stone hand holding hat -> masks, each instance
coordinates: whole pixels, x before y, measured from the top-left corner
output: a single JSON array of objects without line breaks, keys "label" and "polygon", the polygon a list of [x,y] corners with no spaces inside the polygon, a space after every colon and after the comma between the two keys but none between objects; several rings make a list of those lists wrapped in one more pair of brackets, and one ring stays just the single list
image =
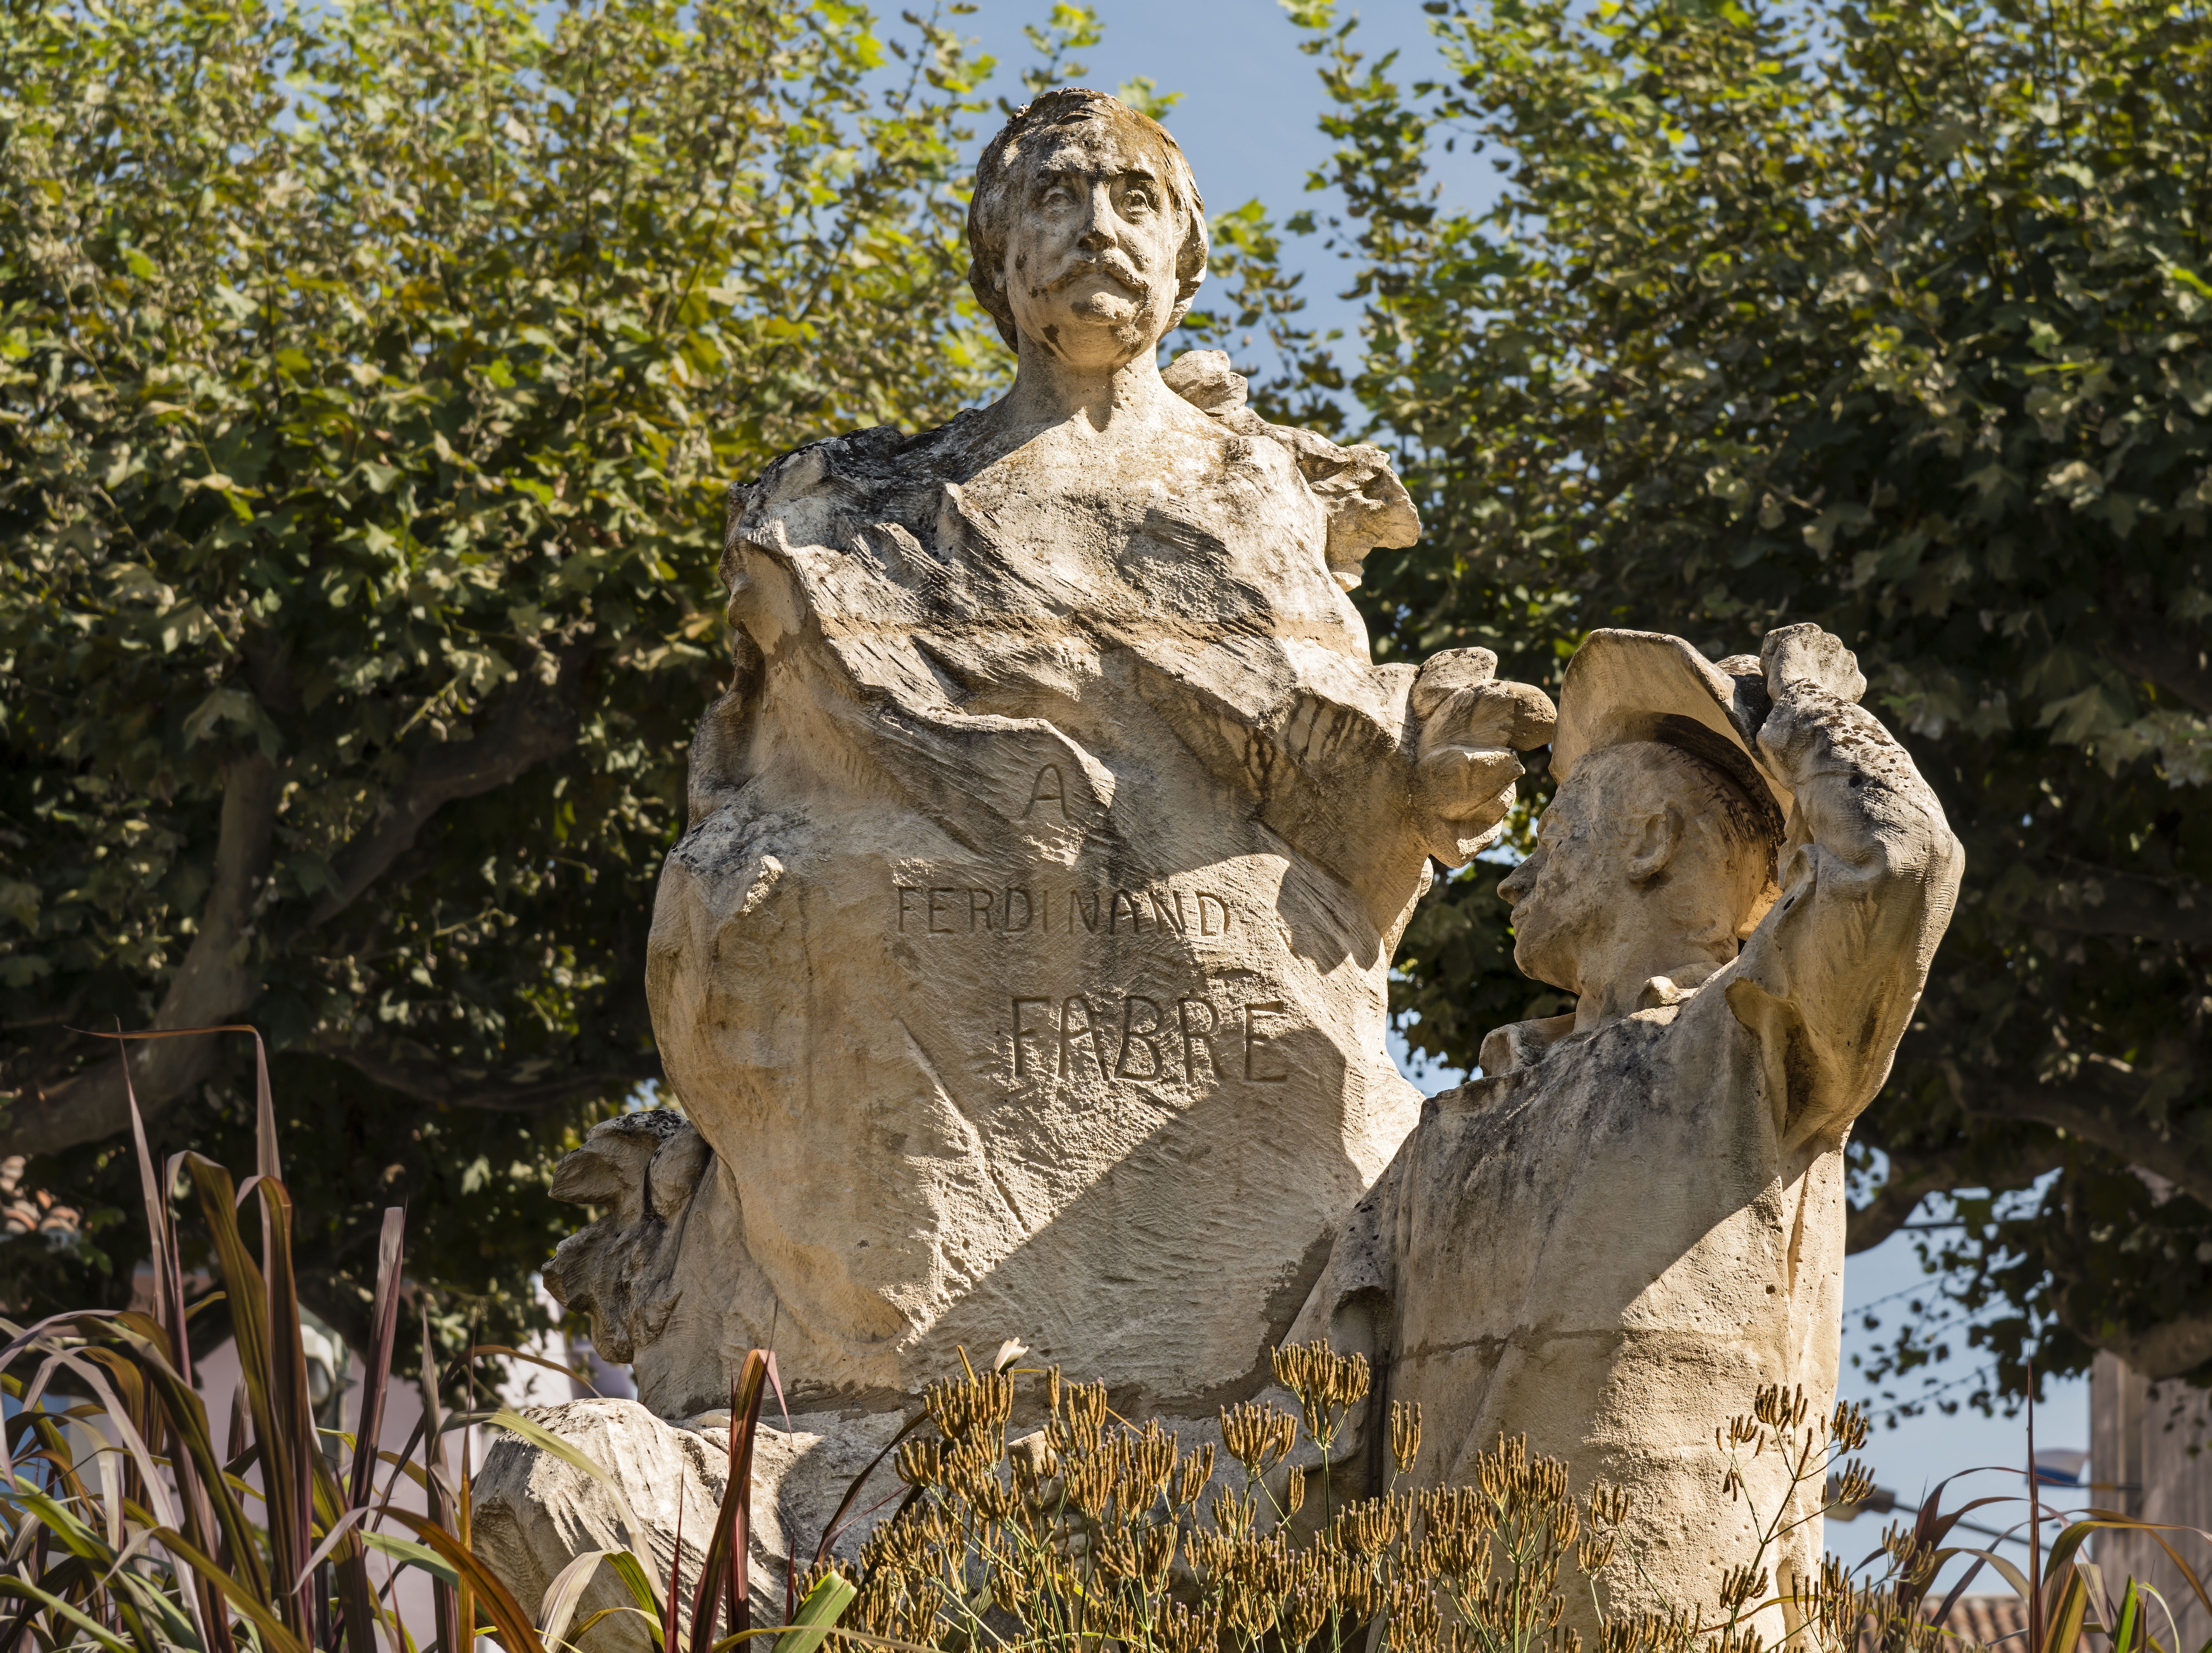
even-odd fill
[{"label": "stone hand holding hat", "polygon": [[1857,703],[1868,687],[1853,653],[1837,637],[1808,623],[1778,628],[1765,634],[1759,660],[1771,700],[1779,701],[1793,685],[1808,684],[1847,703]]}]

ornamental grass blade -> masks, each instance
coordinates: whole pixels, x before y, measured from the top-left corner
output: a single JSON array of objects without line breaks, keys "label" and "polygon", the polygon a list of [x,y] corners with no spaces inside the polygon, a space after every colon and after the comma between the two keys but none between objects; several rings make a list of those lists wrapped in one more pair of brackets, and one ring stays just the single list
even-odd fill
[{"label": "ornamental grass blade", "polygon": [[65,1370],[83,1381],[92,1391],[94,1403],[113,1422],[123,1447],[135,1462],[149,1493],[149,1502],[158,1522],[173,1526],[174,1516],[167,1482],[159,1477],[143,1437],[132,1425],[117,1393],[99,1365],[71,1350],[56,1348],[41,1364],[41,1375],[27,1391],[23,1403],[27,1411],[34,1407],[45,1384],[45,1374],[55,1369]]},{"label": "ornamental grass blade", "polygon": [[[458,1579],[483,1601],[501,1639],[505,1653],[545,1653],[543,1644],[530,1619],[502,1583],[450,1532],[438,1523],[396,1510],[392,1515],[415,1531],[419,1539],[453,1567]],[[461,1644],[446,1643],[447,1650]]]},{"label": "ornamental grass blade", "polygon": [[[367,1515],[374,1496],[374,1475],[395,1343],[404,1248],[404,1210],[389,1206],[384,1212],[380,1240],[377,1279],[372,1309],[370,1344],[363,1372],[361,1401],[346,1494],[348,1510]],[[348,1653],[379,1653],[376,1632],[380,1623],[392,1629],[377,1607],[368,1570],[368,1550],[357,1541],[346,1546],[335,1565],[343,1629]]]},{"label": "ornamental grass blade", "polygon": [[[559,1375],[573,1383],[578,1380],[575,1373],[570,1367],[526,1350],[502,1344],[476,1344],[468,1348],[465,1358],[472,1358],[480,1356],[492,1356],[536,1365]],[[592,1389],[592,1398],[603,1398],[596,1389]]]},{"label": "ornamental grass blade", "polygon": [[[623,1527],[625,1540],[631,1551],[650,1553],[649,1530],[638,1518],[617,1480],[580,1449],[509,1408],[501,1407],[484,1420],[491,1426],[513,1433],[587,1474],[606,1488]],[[646,1575],[651,1584],[650,1607],[657,1624],[665,1612],[665,1601],[657,1578],[648,1571]]]},{"label": "ornamental grass blade", "polygon": [[[777,1360],[771,1349],[766,1355],[766,1374],[768,1384],[776,1396],[783,1421],[783,1431],[787,1443],[793,1432],[788,1402],[781,1386]],[[786,1620],[794,1621],[799,1605],[797,1592],[796,1545],[787,1544],[785,1562],[786,1579]]]},{"label": "ornamental grass blade", "polygon": [[792,1626],[776,1643],[776,1653],[815,1653],[857,1596],[857,1588],[840,1572],[828,1572],[812,1589],[793,1617]]},{"label": "ornamental grass blade", "polygon": [[[267,1592],[250,1589],[173,1528],[158,1528],[155,1534],[167,1549],[220,1591],[254,1626],[269,1653],[310,1653],[306,1644],[295,1636],[278,1613],[271,1610]],[[277,1597],[279,1604],[289,1597]]]},{"label": "ornamental grass blade", "polygon": [[[2149,1536],[2163,1551],[2185,1578],[2208,1613],[2212,1613],[2212,1592],[2209,1592],[2207,1580],[2160,1534],[2169,1532],[2191,1534],[2212,1543],[2212,1532],[2185,1525],[2148,1522],[2110,1510],[2093,1508],[2087,1511],[2087,1520],[2075,1524],[2082,1527],[2137,1532]],[[2208,1643],[2208,1653],[2212,1653],[2212,1643]]]},{"label": "ornamental grass blade", "polygon": [[549,1584],[540,1605],[538,1628],[542,1640],[550,1650],[562,1648],[584,1593],[597,1571],[600,1559],[610,1553],[594,1548],[581,1553],[567,1564]]},{"label": "ornamental grass blade", "polygon": [[2131,1577],[2127,1583],[2111,1636],[2112,1653],[2131,1653],[2138,1621],[2142,1617],[2142,1601],[2135,1581]]},{"label": "ornamental grass blade", "polygon": [[434,1580],[451,1584],[458,1583],[459,1575],[439,1553],[424,1545],[381,1532],[368,1531],[362,1534],[364,1545],[404,1565],[415,1566]]},{"label": "ornamental grass blade", "polygon": [[[108,1653],[143,1653],[70,1603],[23,1577],[0,1577],[0,1595],[15,1595],[30,1604],[36,1604],[72,1623]],[[18,1632],[29,1615],[27,1606],[26,1614],[16,1622]]]},{"label": "ornamental grass blade", "polygon": [[118,1040],[118,1053],[125,1085],[134,1149],[139,1170],[155,1280],[155,1313],[163,1328],[176,1342],[170,1352],[171,1362],[190,1383],[192,1366],[185,1332],[180,1281],[176,1270],[177,1252],[166,1188],[157,1182],[155,1164],[146,1139],[142,1113],[137,1100],[125,1045]]},{"label": "ornamental grass blade", "polygon": [[[443,1533],[450,1518],[450,1494],[442,1468],[444,1423],[431,1329],[426,1304],[422,1312],[422,1384],[424,1484],[430,1522]],[[459,1604],[459,1566],[455,1561],[457,1578],[452,1585],[434,1579],[432,1589],[434,1621],[441,1653],[455,1653],[462,1648]],[[389,1512],[404,1522],[409,1519],[402,1511]],[[445,1555],[445,1547],[434,1545]],[[516,1653],[511,1644],[507,1653]]]},{"label": "ornamental grass blade", "polygon": [[678,1483],[670,1576],[666,1592],[661,1644],[664,1648],[672,1650],[678,1646],[678,1605],[682,1598],[682,1575],[683,1553],[681,1545],[684,1501],[682,1486]]},{"label": "ornamental grass blade", "polygon": [[627,1550],[609,1553],[604,1557],[609,1567],[625,1585],[646,1624],[655,1647],[667,1653],[662,1637],[663,1603],[658,1580],[634,1552]]},{"label": "ornamental grass blade", "polygon": [[[275,1427],[283,1449],[275,1457],[264,1455],[264,1485],[273,1547],[281,1539],[283,1563],[278,1577],[295,1579],[306,1571],[313,1546],[316,1470],[328,1468],[320,1448],[307,1373],[302,1328],[292,1255],[293,1215],[289,1193],[272,1169],[254,1179],[262,1206],[270,1368],[266,1375]],[[302,1638],[318,1644],[325,1640],[316,1620],[321,1595],[301,1583],[287,1593],[294,1607],[287,1622],[296,1622]],[[267,1164],[276,1164],[272,1124],[265,1152]],[[262,1078],[264,1114],[268,1107],[265,1072]]]},{"label": "ornamental grass blade", "polygon": [[[262,1467],[270,1552],[277,1577],[294,1577],[309,1553],[306,1531],[292,1532],[299,1506],[289,1492],[295,1484],[293,1465],[298,1437],[287,1435],[281,1425],[272,1375],[278,1362],[272,1346],[269,1292],[264,1276],[247,1249],[235,1215],[240,1200],[227,1169],[194,1152],[185,1159],[214,1244],[228,1298],[243,1390]],[[275,1589],[257,1545],[232,1535],[231,1554],[222,1559],[240,1571],[245,1587],[259,1601],[276,1605],[289,1633],[304,1645],[308,1636],[302,1601],[296,1593]]]},{"label": "ornamental grass blade", "polygon": [[703,1653],[713,1645],[718,1599],[732,1633],[741,1633],[750,1627],[749,1565],[750,1561],[751,1467],[760,1411],[772,1370],[773,1356],[760,1349],[750,1351],[732,1388],[726,1479],[693,1607],[691,1646],[694,1653]]},{"label": "ornamental grass blade", "polygon": [[913,1414],[853,1479],[825,1528],[813,1560],[817,1565],[828,1558],[831,1546],[848,1523],[848,1514],[869,1480],[903,1440],[929,1420],[929,1414],[926,1409]]},{"label": "ornamental grass blade", "polygon": [[[2059,1589],[2056,1604],[2050,1616],[2044,1644],[2036,1653],[2073,1653],[2081,1637],[2089,1602],[2087,1585],[2077,1569],[2069,1568]],[[2053,1577],[2051,1583],[2057,1586],[2058,1581]]]},{"label": "ornamental grass blade", "polygon": [[2030,1587],[2030,1579],[2015,1565],[1992,1552],[1971,1549],[1963,1549],[1954,1553],[1975,1556],[1995,1568],[2012,1588],[2018,1597],[2025,1603]]},{"label": "ornamental grass blade", "polygon": [[346,1500],[350,1507],[366,1506],[374,1497],[376,1449],[380,1439],[395,1346],[404,1255],[404,1211],[393,1206],[384,1212],[376,1287],[372,1310],[372,1331],[362,1376],[361,1401],[356,1420],[355,1449],[349,1471]]}]

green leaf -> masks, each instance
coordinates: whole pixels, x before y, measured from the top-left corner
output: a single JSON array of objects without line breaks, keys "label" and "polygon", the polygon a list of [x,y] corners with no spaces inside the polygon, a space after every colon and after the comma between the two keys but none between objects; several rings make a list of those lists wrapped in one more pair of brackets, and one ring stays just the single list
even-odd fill
[{"label": "green leaf", "polygon": [[855,1585],[835,1571],[829,1572],[811,1589],[793,1618],[792,1629],[776,1641],[777,1653],[816,1653],[832,1628],[837,1624],[857,1595]]}]

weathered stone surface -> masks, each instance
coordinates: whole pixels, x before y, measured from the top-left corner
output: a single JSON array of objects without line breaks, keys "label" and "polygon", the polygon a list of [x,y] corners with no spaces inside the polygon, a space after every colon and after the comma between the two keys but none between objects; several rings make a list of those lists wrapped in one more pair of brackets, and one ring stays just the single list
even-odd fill
[{"label": "weathered stone surface", "polygon": [[[1219,353],[1186,354],[1161,377],[1153,349],[1203,274],[1203,211],[1165,133],[1107,99],[1069,94],[1043,100],[994,143],[975,199],[976,283],[1019,343],[1018,381],[1006,400],[916,436],[883,428],[804,448],[732,495],[724,573],[740,655],[733,687],[702,721],[692,764],[692,823],[662,873],[647,984],[668,1078],[713,1156],[653,1170],[653,1191],[564,1250],[554,1289],[593,1313],[599,1347],[635,1351],[649,1407],[672,1416],[717,1401],[744,1348],[772,1343],[804,1404],[880,1407],[1008,1334],[1147,1409],[1198,1413],[1252,1387],[1348,1210],[1412,1125],[1419,1100],[1384,1052],[1387,969],[1431,855],[1457,865],[1494,835],[1523,750],[1548,738],[1551,707],[1540,691],[1496,684],[1481,651],[1379,668],[1346,590],[1370,545],[1409,544],[1419,523],[1383,453],[1266,424]],[[647,1150],[594,1140],[592,1176]]]},{"label": "weathered stone surface", "polygon": [[[591,1318],[597,1348],[636,1364],[641,1407],[556,1419],[657,1474],[694,1455],[659,1424],[723,1405],[746,1349],[774,1347],[794,1401],[826,1421],[757,1492],[769,1499],[893,1425],[922,1382],[1010,1336],[1112,1392],[1118,1410],[1197,1420],[1258,1388],[1341,1222],[1413,1124],[1420,1100],[1384,1050],[1389,957],[1434,858],[1456,866],[1495,837],[1525,751],[1549,740],[1553,710],[1540,690],[1497,683],[1484,650],[1378,668],[1347,592],[1370,547],[1412,544],[1419,522],[1385,454],[1263,422],[1218,352],[1154,363],[1205,273],[1206,218],[1190,171],[1164,131],[1107,97],[1065,91],[1042,97],[985,148],[970,216],[971,283],[1019,357],[1008,397],[920,435],[883,428],[811,445],[732,492],[724,561],[737,669],[692,747],[690,827],[663,868],[646,983],[667,1077],[689,1122],[647,1115],[597,1127],[555,1190],[605,1211],[546,1270],[554,1295]],[[599,1525],[592,1486],[511,1442],[500,1449],[495,1550],[526,1600]]]},{"label": "weathered stone surface", "polygon": [[[685,1603],[700,1575],[727,1480],[728,1414],[725,1408],[680,1421],[662,1420],[635,1401],[588,1399],[528,1414],[614,1475],[644,1533],[632,1535],[607,1487],[585,1472],[510,1435],[498,1435],[473,1486],[473,1547],[534,1614],[560,1568],[586,1551],[629,1549],[647,1556],[665,1584],[677,1551],[679,1503]],[[811,1562],[850,1485],[897,1431],[900,1420],[891,1414],[847,1419],[832,1414],[764,1421],[756,1437],[749,1593],[756,1624],[787,1623],[788,1592]],[[574,1619],[581,1625],[602,1608],[617,1609],[581,1638],[592,1653],[645,1652],[652,1638],[625,1586],[602,1565]],[[887,1463],[872,1479],[832,1550],[848,1561],[885,1510],[882,1500],[902,1490]]]},{"label": "weathered stone surface", "polygon": [[[1749,1506],[1772,1514],[1786,1482],[1773,1453],[1747,1464],[1749,1504],[1723,1495],[1713,1431],[1765,1384],[1801,1385],[1815,1414],[1833,1405],[1839,1348],[1847,1133],[1886,1076],[1955,899],[1962,855],[1936,799],[1901,748],[1856,702],[1865,685],[1841,643],[1807,625],[1769,633],[1761,656],[1710,664],[1679,639],[1632,632],[1597,632],[1568,667],[1553,763],[1565,781],[1541,820],[1538,850],[1504,883],[1524,972],[1580,995],[1574,1013],[1492,1033],[1477,1080],[1438,1097],[1350,1220],[1293,1332],[1389,1360],[1389,1395],[1424,1407],[1424,1479],[1454,1482],[1502,1431],[1632,1494],[1626,1539],[1638,1559],[1615,1583],[1625,1605],[1712,1603],[1723,1567],[1750,1559]],[[1815,1483],[1775,1567],[1776,1589],[1816,1573],[1822,1547]]]}]

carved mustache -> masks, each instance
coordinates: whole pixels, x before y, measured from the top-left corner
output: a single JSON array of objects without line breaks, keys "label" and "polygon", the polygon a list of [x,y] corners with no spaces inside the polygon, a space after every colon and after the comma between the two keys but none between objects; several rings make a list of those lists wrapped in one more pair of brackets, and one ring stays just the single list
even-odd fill
[{"label": "carved mustache", "polygon": [[1120,256],[1110,254],[1098,258],[1080,260],[1073,264],[1048,284],[1048,290],[1056,292],[1087,277],[1103,275],[1133,292],[1140,291],[1145,284],[1143,272],[1134,263]]}]

